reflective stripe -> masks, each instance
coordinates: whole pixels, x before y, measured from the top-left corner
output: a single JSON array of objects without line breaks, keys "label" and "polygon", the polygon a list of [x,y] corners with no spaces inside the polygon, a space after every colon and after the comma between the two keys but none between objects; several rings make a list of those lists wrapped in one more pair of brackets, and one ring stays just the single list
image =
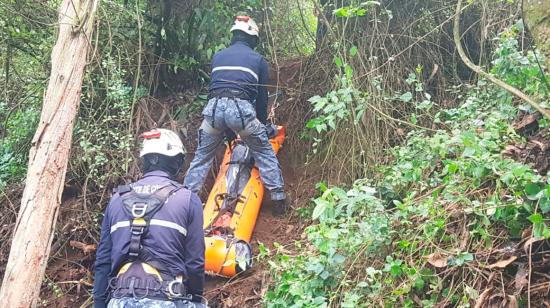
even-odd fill
[{"label": "reflective stripe", "polygon": [[151,219],[150,224],[151,225],[161,226],[177,230],[179,232],[184,235],[187,235],[187,230],[183,227],[173,222],[168,221],[164,220],[155,219]]},{"label": "reflective stripe", "polygon": [[[173,222],[157,219],[151,219],[148,225],[152,225],[165,227],[170,228],[176,230],[182,234],[187,236],[187,230],[183,227]],[[114,224],[116,225],[111,226],[111,230],[110,233],[112,233],[121,228],[130,227],[131,224],[130,221],[121,221]]]},{"label": "reflective stripe", "polygon": [[259,77],[258,76],[255,72],[248,68],[240,66],[219,66],[212,69],[212,72],[223,70],[236,70],[246,72],[252,75],[256,80],[257,81],[259,81]]},{"label": "reflective stripe", "polygon": [[120,221],[118,222],[112,226],[111,227],[110,233],[112,233],[119,229],[120,228],[129,227],[130,225],[130,221]]}]

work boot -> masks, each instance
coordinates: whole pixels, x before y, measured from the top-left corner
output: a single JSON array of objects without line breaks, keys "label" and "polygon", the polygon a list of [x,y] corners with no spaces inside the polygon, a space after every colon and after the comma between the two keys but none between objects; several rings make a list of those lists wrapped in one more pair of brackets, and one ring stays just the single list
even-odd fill
[{"label": "work boot", "polygon": [[288,198],[288,195],[285,199],[279,200],[272,200],[272,210],[274,215],[277,216],[283,216],[289,212],[290,208],[289,196]]}]

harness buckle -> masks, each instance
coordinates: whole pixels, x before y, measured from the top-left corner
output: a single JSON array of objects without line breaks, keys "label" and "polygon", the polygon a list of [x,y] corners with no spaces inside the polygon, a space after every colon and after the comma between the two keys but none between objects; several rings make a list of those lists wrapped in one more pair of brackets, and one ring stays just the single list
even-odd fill
[{"label": "harness buckle", "polygon": [[147,203],[135,203],[132,205],[132,209],[131,212],[134,218],[142,218],[146,213],[148,205]]},{"label": "harness buckle", "polygon": [[145,227],[141,226],[133,226],[131,230],[132,235],[142,235],[144,233]]},{"label": "harness buckle", "polygon": [[174,280],[170,282],[167,287],[168,292],[168,296],[174,298],[180,298],[184,296],[183,292],[182,294],[180,289],[177,293],[174,289],[175,286],[183,286],[183,284],[182,282],[177,280]]}]

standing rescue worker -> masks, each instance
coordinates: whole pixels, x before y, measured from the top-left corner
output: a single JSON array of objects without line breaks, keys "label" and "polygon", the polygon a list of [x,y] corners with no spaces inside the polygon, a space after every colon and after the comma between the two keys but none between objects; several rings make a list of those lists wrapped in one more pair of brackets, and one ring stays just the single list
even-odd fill
[{"label": "standing rescue worker", "polygon": [[119,186],[114,193],[106,210],[102,225],[100,241],[96,256],[94,290],[93,289],[94,307],[123,307],[127,308],[150,307],[206,307],[201,304],[204,280],[204,264],[205,244],[204,240],[202,204],[197,195],[173,180],[182,169],[184,160],[184,149],[180,138],[174,132],[164,129],[156,129],[143,134],[144,140],[140,155],[143,161],[143,177],[136,182],[125,186]]},{"label": "standing rescue worker", "polygon": [[250,149],[252,155],[259,170],[262,181],[271,194],[271,198],[276,214],[284,214],[288,208],[281,169],[273,149],[268,140],[268,134],[266,129],[268,96],[266,85],[269,79],[269,69],[267,61],[254,50],[259,41],[259,29],[253,19],[247,16],[238,16],[231,30],[232,34],[232,41],[231,46],[218,52],[213,56],[211,81],[209,87],[209,100],[202,113],[204,118],[198,133],[198,145],[195,156],[191,164],[184,181],[184,186],[195,192],[199,191],[211,166],[217,148],[222,143],[225,132],[238,134]]}]

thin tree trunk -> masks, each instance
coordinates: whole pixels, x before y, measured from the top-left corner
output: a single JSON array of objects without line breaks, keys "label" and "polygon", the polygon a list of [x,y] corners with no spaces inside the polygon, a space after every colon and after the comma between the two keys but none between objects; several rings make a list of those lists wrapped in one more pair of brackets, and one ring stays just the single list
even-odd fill
[{"label": "thin tree trunk", "polygon": [[546,57],[546,66],[549,71],[550,69],[550,0],[524,0],[523,5],[524,15],[525,21],[535,41],[537,47]]},{"label": "thin tree trunk", "polygon": [[55,225],[62,194],[72,138],[73,126],[79,106],[82,82],[90,43],[89,38],[92,32],[94,16],[99,0],[63,0],[59,10],[59,29],[57,41],[51,54],[52,66],[50,78],[43,106],[39,125],[32,141],[26,183],[16,224],[9,257],[0,293],[0,307],[36,307],[54,233]]},{"label": "thin tree trunk", "polygon": [[319,3],[315,0],[314,5],[318,15],[317,18],[316,42],[316,50],[318,51],[323,46],[325,38],[327,33],[330,29],[330,25],[329,20],[331,18],[332,14],[331,8],[328,4],[329,0],[319,0]]}]

